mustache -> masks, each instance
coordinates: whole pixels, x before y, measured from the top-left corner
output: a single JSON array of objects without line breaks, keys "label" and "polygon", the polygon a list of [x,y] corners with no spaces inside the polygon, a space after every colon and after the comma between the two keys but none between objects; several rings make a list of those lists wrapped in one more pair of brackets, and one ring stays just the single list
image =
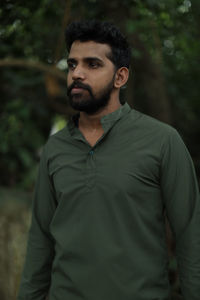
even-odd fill
[{"label": "mustache", "polygon": [[74,81],[67,89],[67,95],[69,96],[71,92],[72,89],[75,88],[81,88],[86,90],[89,91],[90,94],[92,94],[92,91],[90,86],[82,83],[83,82],[78,81]]}]

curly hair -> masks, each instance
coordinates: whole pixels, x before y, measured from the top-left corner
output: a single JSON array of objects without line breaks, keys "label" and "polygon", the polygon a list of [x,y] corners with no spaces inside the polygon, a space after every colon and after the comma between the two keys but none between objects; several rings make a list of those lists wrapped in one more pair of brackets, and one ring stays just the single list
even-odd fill
[{"label": "curly hair", "polygon": [[72,43],[78,40],[82,42],[91,41],[95,42],[109,45],[111,48],[111,52],[108,57],[113,63],[117,69],[123,67],[129,68],[131,56],[131,52],[130,47],[125,37],[115,25],[109,22],[103,22],[96,20],[92,20],[88,21],[76,21],[69,24],[65,32],[65,38],[68,52],[70,51]]}]

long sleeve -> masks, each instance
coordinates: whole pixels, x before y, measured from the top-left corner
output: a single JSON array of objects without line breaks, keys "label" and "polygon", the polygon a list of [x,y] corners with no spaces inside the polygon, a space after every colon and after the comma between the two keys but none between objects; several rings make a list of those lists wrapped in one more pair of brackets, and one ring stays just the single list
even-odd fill
[{"label": "long sleeve", "polygon": [[182,293],[184,300],[200,300],[200,200],[198,186],[192,160],[182,140],[175,130],[172,129],[168,141],[164,143],[162,151],[161,183],[162,191],[168,218],[175,236],[176,246],[176,253]]},{"label": "long sleeve", "polygon": [[49,232],[49,226],[56,208],[56,203],[52,184],[48,174],[48,168],[44,150],[41,158],[38,176],[32,210],[32,221],[29,234],[25,264],[18,296],[18,300],[42,300],[46,299],[50,285],[51,271],[51,267],[54,256],[54,244]]}]

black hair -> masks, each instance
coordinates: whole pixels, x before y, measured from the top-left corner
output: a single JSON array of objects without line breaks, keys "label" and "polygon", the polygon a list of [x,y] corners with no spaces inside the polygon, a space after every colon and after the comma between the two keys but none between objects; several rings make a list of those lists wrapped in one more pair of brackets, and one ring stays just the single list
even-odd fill
[{"label": "black hair", "polygon": [[93,41],[95,42],[109,45],[111,48],[111,52],[108,58],[112,61],[116,68],[125,67],[129,68],[131,56],[131,52],[130,47],[125,37],[115,25],[109,22],[103,22],[96,20],[90,20],[88,21],[76,21],[69,24],[66,30],[65,35],[67,50],[70,51],[73,42],[78,40],[82,42],[89,41]]}]

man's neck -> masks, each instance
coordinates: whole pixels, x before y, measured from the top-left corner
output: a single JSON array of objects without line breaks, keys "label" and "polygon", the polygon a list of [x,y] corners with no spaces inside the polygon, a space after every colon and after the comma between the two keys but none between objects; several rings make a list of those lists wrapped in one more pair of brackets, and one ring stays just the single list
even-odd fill
[{"label": "man's neck", "polygon": [[112,101],[112,98],[111,101],[109,101],[108,105],[101,110],[93,114],[88,114],[84,112],[80,112],[79,125],[79,129],[87,130],[91,131],[96,130],[101,130],[102,128],[101,122],[100,122],[102,117],[111,113],[115,111],[120,108],[121,104],[119,100],[119,99]]}]

